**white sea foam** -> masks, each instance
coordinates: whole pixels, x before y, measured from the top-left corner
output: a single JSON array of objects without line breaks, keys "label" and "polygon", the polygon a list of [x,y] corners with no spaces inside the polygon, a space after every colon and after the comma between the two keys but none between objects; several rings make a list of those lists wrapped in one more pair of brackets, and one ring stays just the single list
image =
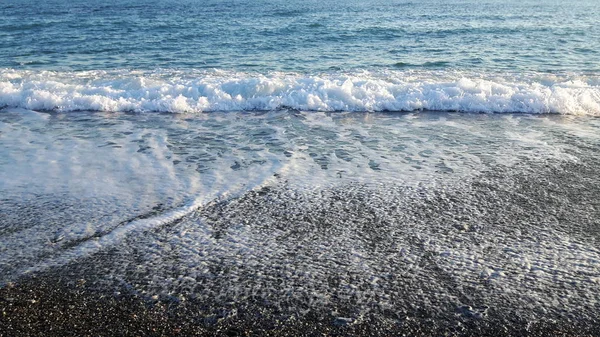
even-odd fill
[{"label": "white sea foam", "polygon": [[314,74],[276,73],[263,74],[217,71],[165,71],[145,72],[124,70],[108,72],[104,71],[70,72],[29,71],[5,69],[0,71],[0,106],[25,108],[33,110],[78,111],[190,112],[255,110],[270,110],[289,108],[307,111],[408,111],[431,110],[501,113],[552,113],[586,115],[600,115],[600,78],[595,76],[534,74],[483,74],[443,71],[392,71]]},{"label": "white sea foam", "polygon": [[[241,147],[248,144],[237,138],[219,141],[223,146],[213,158],[202,157],[208,147],[215,149],[214,143],[187,140],[188,134],[180,134],[182,130],[193,128],[193,135],[210,136],[208,130],[200,125],[166,117],[170,126],[179,130],[170,134],[166,128],[151,129],[154,124],[138,124],[121,120],[103,124],[104,116],[94,115],[79,121],[61,125],[49,114],[19,109],[6,109],[1,115],[7,119],[0,120],[0,191],[4,201],[0,205],[0,258],[0,283],[28,271],[42,270],[51,266],[63,265],[75,259],[90,255],[118,244],[126,237],[174,222],[207,203],[219,198],[233,197],[260,186],[270,179],[283,166],[277,156],[270,153],[238,150],[235,146],[239,141]],[[236,171],[229,167],[238,162]],[[185,151],[179,148],[185,143]]]}]

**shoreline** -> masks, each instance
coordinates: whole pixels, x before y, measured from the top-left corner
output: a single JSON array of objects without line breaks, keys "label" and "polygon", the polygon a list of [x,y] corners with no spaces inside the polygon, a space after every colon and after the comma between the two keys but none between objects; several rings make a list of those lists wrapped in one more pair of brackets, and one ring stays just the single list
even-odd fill
[{"label": "shoreline", "polygon": [[[428,191],[415,199],[414,191],[389,187],[376,193],[356,184],[292,197],[285,185],[263,188],[226,201],[210,204],[166,228],[155,229],[138,238],[130,238],[120,246],[71,263],[27,276],[0,289],[2,312],[0,336],[125,335],[173,336],[326,335],[496,336],[593,336],[600,334],[600,325],[593,309],[598,298],[584,274],[567,260],[554,262],[555,269],[545,271],[510,269],[511,250],[527,255],[528,248],[543,261],[558,248],[564,254],[573,248],[564,247],[555,233],[566,234],[583,255],[591,252],[581,245],[593,244],[598,233],[591,232],[597,208],[573,204],[577,200],[590,200],[586,193],[593,193],[600,180],[593,176],[597,158],[587,162],[566,164],[527,176],[505,175],[497,171],[473,182],[465,189]],[[437,239],[463,244],[474,240],[469,250],[493,241],[497,245],[485,249],[482,265],[504,263],[503,271],[473,277],[460,266],[462,258],[448,265],[449,254],[426,243]],[[202,246],[210,254],[200,259],[209,265],[204,274],[198,274],[171,238],[175,233],[193,229],[200,221],[211,230],[214,247],[205,242]],[[240,229],[238,220],[265,235],[235,247],[224,243],[236,240],[231,233]],[[145,240],[171,246],[160,251],[159,261],[140,263],[148,253],[138,250],[148,246]],[[465,226],[449,225],[454,215],[470,213]],[[507,178],[519,181],[514,191],[500,190]],[[587,191],[571,187],[571,183],[588,179]],[[416,219],[414,223],[394,225],[388,219]],[[402,255],[387,253],[400,239]],[[346,249],[363,244],[363,257]],[[290,228],[280,227],[285,221],[298,222],[299,227]],[[324,260],[319,260],[315,250],[328,249]],[[331,242],[331,247],[325,248],[310,241]],[[257,249],[258,257],[247,251],[241,255],[239,249]],[[547,193],[551,186],[564,188],[552,195]],[[274,239],[261,245],[257,243],[265,236]],[[377,204],[379,200],[395,200],[397,208],[387,202]],[[547,219],[561,219],[549,228]],[[243,231],[242,238],[257,235]],[[544,252],[534,250],[545,246],[551,249]],[[383,278],[373,284],[374,274]],[[588,268],[599,268],[592,261]],[[269,252],[277,241],[278,248]]]},{"label": "shoreline", "polygon": [[146,299],[134,294],[105,294],[87,286],[83,279],[64,281],[57,275],[29,278],[0,289],[0,304],[2,311],[0,322],[0,336],[217,336],[298,336],[302,335],[355,336],[381,336],[398,335],[421,336],[581,336],[597,336],[600,330],[596,321],[555,321],[550,319],[528,322],[515,317],[510,326],[501,321],[459,318],[454,322],[435,321],[424,312],[419,315],[403,317],[383,325],[380,316],[367,315],[359,320],[343,317],[337,317],[326,311],[314,311],[301,318],[272,315],[261,305],[249,304],[237,307],[236,315],[225,316],[221,310],[215,310],[209,315],[204,316],[200,314],[210,312],[201,303],[154,299]]},{"label": "shoreline", "polygon": [[[295,135],[286,133],[292,145],[309,138],[312,144],[323,144],[323,149],[299,149],[288,167],[307,162],[303,176],[270,165],[267,176],[263,162],[254,157],[225,166],[223,181],[244,177],[243,164],[259,173],[260,182],[232,197],[210,201],[172,221],[129,233],[108,245],[101,245],[91,254],[71,255],[64,264],[44,265],[37,256],[63,257],[73,248],[101,243],[99,228],[107,225],[106,210],[129,210],[125,203],[86,203],[75,195],[70,201],[48,192],[43,198],[19,199],[0,205],[8,216],[3,219],[3,245],[0,336],[127,335],[173,336],[234,335],[307,335],[514,336],[592,336],[600,334],[597,306],[600,263],[598,220],[600,216],[599,144],[594,137],[583,137],[563,130],[585,131],[574,125],[555,127],[546,120],[527,119],[520,125],[512,119],[479,120],[481,131],[461,138],[463,131],[472,129],[471,119],[455,130],[456,137],[446,135],[453,121],[442,120],[438,127],[421,134],[427,124],[401,124],[392,130],[415,136],[397,145],[414,146],[414,157],[429,161],[419,169],[400,152],[391,160],[390,142],[377,147],[377,142],[396,134],[385,132],[361,135],[346,140],[347,152],[337,147],[345,142],[328,138],[341,133],[322,129],[324,120],[311,120]],[[238,134],[257,136],[264,152],[285,150],[259,120],[246,119]],[[198,158],[187,152],[202,141],[181,143],[192,169],[189,175],[203,177]],[[154,158],[145,153],[149,148],[135,138],[123,143],[140,159]],[[96,153],[106,138],[97,136],[75,155]],[[341,178],[335,173],[350,162],[356,166],[355,176]],[[142,192],[151,215],[168,213],[169,207],[155,207]],[[19,274],[27,262],[40,265],[35,273]],[[350,154],[356,139],[369,156]],[[111,196],[116,186],[131,194],[132,184],[106,186]],[[140,188],[162,181],[161,176],[139,181]],[[438,163],[440,159],[453,160],[455,171]],[[63,239],[65,225],[74,226],[73,236]],[[175,164],[173,157],[147,163]],[[476,156],[465,162],[465,145]],[[487,134],[495,132],[501,136],[490,143]],[[130,156],[123,156],[124,168],[129,168]],[[87,235],[88,223],[99,235]],[[437,143],[423,145],[422,141],[434,137]],[[166,188],[176,197],[181,195],[168,184]],[[417,180],[414,172],[430,169]],[[443,153],[451,148],[459,158]],[[403,173],[408,179],[389,179]],[[128,222],[114,222],[117,230]],[[156,194],[158,201],[165,199],[163,192]],[[171,143],[180,138],[168,133]],[[392,166],[403,158],[407,164]]]}]

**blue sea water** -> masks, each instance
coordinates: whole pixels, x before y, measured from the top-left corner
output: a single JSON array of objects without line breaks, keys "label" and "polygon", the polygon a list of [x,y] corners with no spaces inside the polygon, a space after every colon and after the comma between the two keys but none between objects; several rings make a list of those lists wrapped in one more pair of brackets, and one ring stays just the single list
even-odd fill
[{"label": "blue sea water", "polygon": [[580,1],[573,3],[561,1],[467,0],[428,0],[424,1],[388,0],[353,1],[309,0],[293,1],[271,0],[237,1],[233,0],[133,1],[44,1],[10,0],[0,4],[0,37],[3,46],[0,56],[0,67],[19,69],[70,70],[141,69],[217,69],[239,71],[325,72],[334,70],[411,69],[429,68],[519,72],[524,71],[593,73],[600,71],[600,8],[596,1]]},{"label": "blue sea water", "polygon": [[163,111],[182,112],[249,110],[269,110],[287,107],[302,110],[345,111],[383,111],[444,110],[475,112],[513,112],[587,114],[600,114],[600,26],[600,7],[592,0],[569,3],[562,1],[469,0],[383,1],[281,1],[170,0],[164,1],[45,1],[11,0],[0,3],[0,106],[19,107],[37,110]]}]

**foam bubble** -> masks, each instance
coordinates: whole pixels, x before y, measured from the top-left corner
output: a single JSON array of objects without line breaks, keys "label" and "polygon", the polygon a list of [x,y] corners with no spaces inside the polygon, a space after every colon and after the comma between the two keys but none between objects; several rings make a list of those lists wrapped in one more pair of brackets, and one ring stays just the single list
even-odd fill
[{"label": "foam bubble", "polygon": [[26,71],[6,69],[0,71],[0,106],[5,106],[47,111],[78,111],[193,112],[216,111],[271,110],[286,108],[309,111],[407,111],[430,110],[500,113],[550,113],[592,115],[600,115],[600,79],[594,76],[529,74],[482,74],[446,71],[394,71],[312,74],[283,73],[275,72],[266,74],[218,71],[161,71],[147,72],[119,70],[110,72],[102,71],[73,72]]}]

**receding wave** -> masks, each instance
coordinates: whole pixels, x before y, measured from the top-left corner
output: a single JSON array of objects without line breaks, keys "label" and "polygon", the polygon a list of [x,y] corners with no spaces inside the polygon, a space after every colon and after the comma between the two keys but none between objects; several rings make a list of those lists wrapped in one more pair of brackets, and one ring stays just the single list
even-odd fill
[{"label": "receding wave", "polygon": [[600,76],[536,74],[482,74],[447,71],[424,71],[398,70],[347,72],[338,71],[324,74],[270,73],[266,74],[219,71],[160,71],[146,72],[123,70],[109,72],[103,71],[71,72],[30,71],[6,69],[0,71],[0,107],[15,107],[41,111],[187,112],[270,110],[286,108],[308,111],[408,111],[431,110],[501,113],[546,113],[600,115]]}]

